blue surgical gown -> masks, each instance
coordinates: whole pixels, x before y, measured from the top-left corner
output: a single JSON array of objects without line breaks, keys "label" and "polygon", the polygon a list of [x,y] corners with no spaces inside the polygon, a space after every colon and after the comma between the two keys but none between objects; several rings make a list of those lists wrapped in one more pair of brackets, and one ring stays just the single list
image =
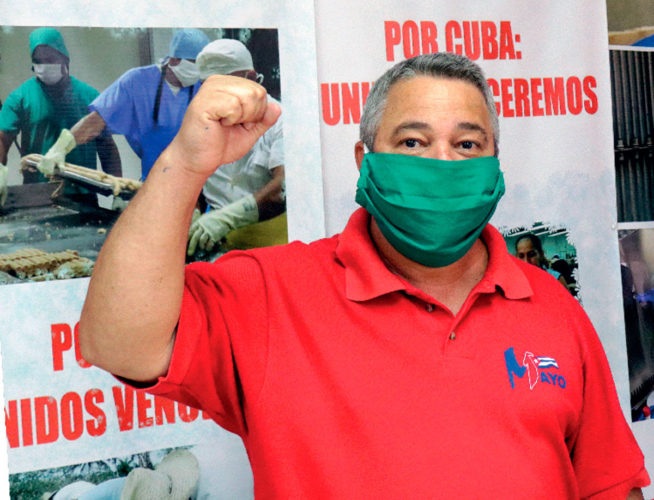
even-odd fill
[{"label": "blue surgical gown", "polygon": [[170,142],[181,126],[182,120],[191,98],[197,90],[200,84],[180,89],[178,93],[174,94],[167,83],[162,82],[157,124],[154,120],[153,116],[157,95],[157,90],[161,81],[161,71],[159,65],[149,65],[128,70],[97,97],[90,105],[90,109],[99,113],[112,133],[124,135],[134,152],[141,158],[143,180],[147,175],[155,160]]}]

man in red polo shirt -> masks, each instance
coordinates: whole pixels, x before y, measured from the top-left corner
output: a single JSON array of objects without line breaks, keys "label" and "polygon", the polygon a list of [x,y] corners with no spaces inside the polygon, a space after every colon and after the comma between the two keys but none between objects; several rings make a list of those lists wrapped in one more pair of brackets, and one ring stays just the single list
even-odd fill
[{"label": "man in red polo shirt", "polygon": [[[85,359],[147,390],[205,410],[217,423],[242,437],[253,469],[256,496],[264,498],[642,498],[640,488],[649,482],[642,455],[619,407],[609,368],[597,335],[579,304],[546,273],[509,255],[501,235],[488,222],[505,188],[497,157],[498,121],[492,96],[478,66],[463,57],[442,53],[411,58],[390,69],[376,83],[366,103],[355,158],[360,171],[356,199],[361,206],[340,235],[314,242],[229,253],[216,262],[184,266],[186,235],[196,197],[215,166],[239,159],[278,117],[280,108],[266,100],[265,90],[248,80],[218,77],[207,80],[190,107],[178,136],[157,162],[143,188],[115,226],[98,259],[80,322],[80,341]],[[147,247],[151,259],[139,259]]]}]

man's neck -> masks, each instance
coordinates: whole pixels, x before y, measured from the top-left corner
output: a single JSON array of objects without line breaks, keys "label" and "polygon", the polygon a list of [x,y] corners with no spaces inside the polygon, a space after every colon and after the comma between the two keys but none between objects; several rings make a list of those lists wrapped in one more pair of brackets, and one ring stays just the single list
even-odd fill
[{"label": "man's neck", "polygon": [[472,247],[462,258],[447,266],[441,267],[428,267],[406,258],[395,249],[382,234],[373,217],[370,224],[370,230],[371,236],[384,262],[389,270],[429,295],[450,309],[453,314],[457,313],[474,287],[480,282],[488,265],[488,251],[481,239],[476,240]]}]

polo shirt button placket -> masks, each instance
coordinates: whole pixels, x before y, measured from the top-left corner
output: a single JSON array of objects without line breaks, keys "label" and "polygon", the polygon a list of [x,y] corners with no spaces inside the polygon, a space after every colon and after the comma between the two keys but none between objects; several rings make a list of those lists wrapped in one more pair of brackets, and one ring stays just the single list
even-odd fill
[{"label": "polo shirt button placket", "polygon": [[429,313],[433,312],[435,309],[435,308],[434,304],[428,303],[426,306],[426,311]]}]

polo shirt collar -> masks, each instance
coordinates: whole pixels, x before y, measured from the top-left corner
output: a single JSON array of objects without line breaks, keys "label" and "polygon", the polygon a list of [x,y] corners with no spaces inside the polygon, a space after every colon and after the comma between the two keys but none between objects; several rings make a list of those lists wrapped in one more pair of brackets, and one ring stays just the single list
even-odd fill
[{"label": "polo shirt collar", "polygon": [[[405,291],[411,288],[410,284],[390,271],[382,261],[375,245],[370,236],[369,230],[370,216],[365,209],[360,208],[353,213],[338,240],[336,256],[345,268],[345,290],[347,299],[357,301],[366,301],[396,291]],[[486,225],[481,236],[489,251],[489,263],[483,278],[478,286],[481,293],[499,291],[506,299],[519,299],[531,296],[533,292],[526,277],[506,248],[506,244],[500,233],[490,225]]]},{"label": "polo shirt collar", "polygon": [[499,231],[489,223],[482,232],[481,237],[487,247],[489,255],[489,262],[483,280],[502,292],[503,296],[509,299],[521,299],[529,297],[534,294],[529,282],[523,271],[518,264],[517,259],[508,252],[505,240]]}]

